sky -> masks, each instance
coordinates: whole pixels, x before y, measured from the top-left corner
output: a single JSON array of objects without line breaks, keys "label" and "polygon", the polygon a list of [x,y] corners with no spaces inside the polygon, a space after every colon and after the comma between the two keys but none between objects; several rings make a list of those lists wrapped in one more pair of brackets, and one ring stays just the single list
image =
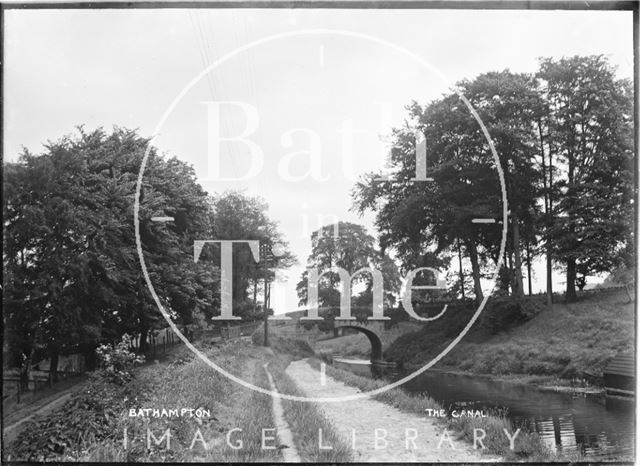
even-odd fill
[{"label": "sky", "polygon": [[[281,274],[271,300],[277,314],[297,308],[295,288],[311,250],[310,233],[322,225],[340,220],[361,223],[376,236],[371,212],[360,218],[352,209],[350,191],[360,175],[383,168],[391,128],[401,125],[412,100],[424,104],[446,93],[456,81],[490,71],[535,72],[539,57],[605,54],[616,68],[619,77],[633,78],[632,12],[441,10],[359,10],[293,9],[146,10],[5,10],[4,73],[4,160],[15,160],[24,146],[37,154],[46,142],[70,133],[82,123],[87,129],[121,127],[136,128],[162,151],[194,165],[200,183],[212,194],[235,188],[267,200],[270,217],[276,220],[300,263]],[[534,292],[545,289],[543,264],[534,266]],[[562,274],[554,276],[556,290],[561,287]]]}]

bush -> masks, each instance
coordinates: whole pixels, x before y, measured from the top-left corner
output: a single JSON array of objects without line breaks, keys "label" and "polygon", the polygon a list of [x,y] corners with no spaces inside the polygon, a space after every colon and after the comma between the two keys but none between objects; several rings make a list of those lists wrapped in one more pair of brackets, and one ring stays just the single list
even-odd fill
[{"label": "bush", "polygon": [[483,312],[481,325],[489,330],[493,334],[507,330],[528,320],[528,315],[524,310],[521,302],[511,297],[499,297],[490,300]]},{"label": "bush", "polygon": [[274,335],[270,336],[270,345],[273,350],[277,352],[287,354],[297,359],[311,356],[315,353],[308,342],[303,340],[297,339],[284,338]]},{"label": "bush", "polygon": [[59,409],[47,416],[37,418],[22,431],[11,445],[3,450],[3,461],[27,461],[32,462],[55,461],[68,461],[72,460],[96,443],[106,439],[117,441],[122,437],[122,431],[117,426],[119,421],[126,418],[127,409],[142,404],[147,396],[147,391],[136,381],[127,385],[106,384],[98,378],[92,378],[84,389],[74,395]]},{"label": "bush", "polygon": [[136,365],[144,362],[144,357],[137,355],[130,350],[131,344],[131,337],[125,333],[120,342],[114,345],[108,344],[99,346],[96,350],[99,364],[99,370],[98,375],[110,382],[122,385],[130,381],[133,377],[133,369]]}]

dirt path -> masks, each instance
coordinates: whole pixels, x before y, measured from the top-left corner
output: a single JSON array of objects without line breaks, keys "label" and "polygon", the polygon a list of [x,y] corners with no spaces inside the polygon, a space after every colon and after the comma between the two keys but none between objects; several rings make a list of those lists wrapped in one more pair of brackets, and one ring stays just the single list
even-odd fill
[{"label": "dirt path", "polygon": [[[37,418],[46,416],[60,407],[75,394],[82,390],[89,383],[85,380],[82,380],[77,383],[69,387],[43,398],[30,402],[26,402],[15,411],[3,417],[2,422],[2,438],[5,445],[11,443],[28,424],[28,422]],[[186,353],[187,350],[181,346],[169,349],[163,356],[165,358],[161,361],[148,363],[140,368],[141,372],[149,367],[159,364],[163,365],[168,363],[181,355]]]},{"label": "dirt path", "polygon": [[[500,462],[500,458],[482,454],[467,443],[455,440],[455,435],[451,432],[445,433],[444,428],[428,418],[404,412],[378,401],[368,398],[343,402],[322,403],[318,406],[334,425],[338,433],[353,447],[355,462]],[[335,397],[355,394],[362,391],[326,376],[324,386],[320,382],[320,372],[311,367],[305,359],[290,363],[286,372],[309,397]]]},{"label": "dirt path", "polygon": [[64,404],[72,395],[83,389],[87,382],[83,381],[78,384],[39,400],[30,404],[26,405],[19,410],[6,417],[3,422],[2,436],[5,444],[12,442],[17,436],[27,425],[27,423],[37,416],[45,416]]}]

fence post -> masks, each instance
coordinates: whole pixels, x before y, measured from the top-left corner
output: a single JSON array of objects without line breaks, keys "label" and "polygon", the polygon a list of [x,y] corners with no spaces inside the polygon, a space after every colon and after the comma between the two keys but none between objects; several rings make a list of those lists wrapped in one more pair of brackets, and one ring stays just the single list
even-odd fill
[{"label": "fence post", "polygon": [[167,353],[166,352],[166,336],[163,336],[163,354]]}]

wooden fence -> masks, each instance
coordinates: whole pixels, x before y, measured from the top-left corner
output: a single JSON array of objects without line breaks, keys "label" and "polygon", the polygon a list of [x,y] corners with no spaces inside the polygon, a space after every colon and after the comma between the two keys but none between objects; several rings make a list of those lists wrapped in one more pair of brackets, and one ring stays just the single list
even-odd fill
[{"label": "wooden fence", "polygon": [[[17,403],[21,403],[24,397],[30,395],[34,396],[46,388],[52,388],[54,383],[48,370],[33,370],[29,372],[27,386],[23,388],[22,380],[18,369],[9,369],[4,371],[2,381],[3,383],[2,396],[4,408],[5,403],[15,399]],[[60,380],[65,380],[82,375],[82,372],[59,370],[57,373]]]},{"label": "wooden fence", "polygon": [[[28,383],[26,388],[22,387],[19,369],[8,369],[3,371],[3,403],[15,399],[19,404],[26,394],[33,394],[53,385],[49,372],[49,359],[38,363],[34,370],[30,371]],[[192,342],[201,341],[229,340],[251,335],[262,325],[261,320],[245,324],[226,327],[217,327],[210,329],[191,329],[187,328],[181,329],[184,335]],[[162,356],[173,346],[182,342],[171,328],[167,327],[149,332],[147,346],[145,353],[148,359],[154,360]],[[83,374],[86,370],[84,355],[78,354],[60,356],[57,374],[63,380]],[[140,352],[140,334],[132,336],[131,350]]]}]

